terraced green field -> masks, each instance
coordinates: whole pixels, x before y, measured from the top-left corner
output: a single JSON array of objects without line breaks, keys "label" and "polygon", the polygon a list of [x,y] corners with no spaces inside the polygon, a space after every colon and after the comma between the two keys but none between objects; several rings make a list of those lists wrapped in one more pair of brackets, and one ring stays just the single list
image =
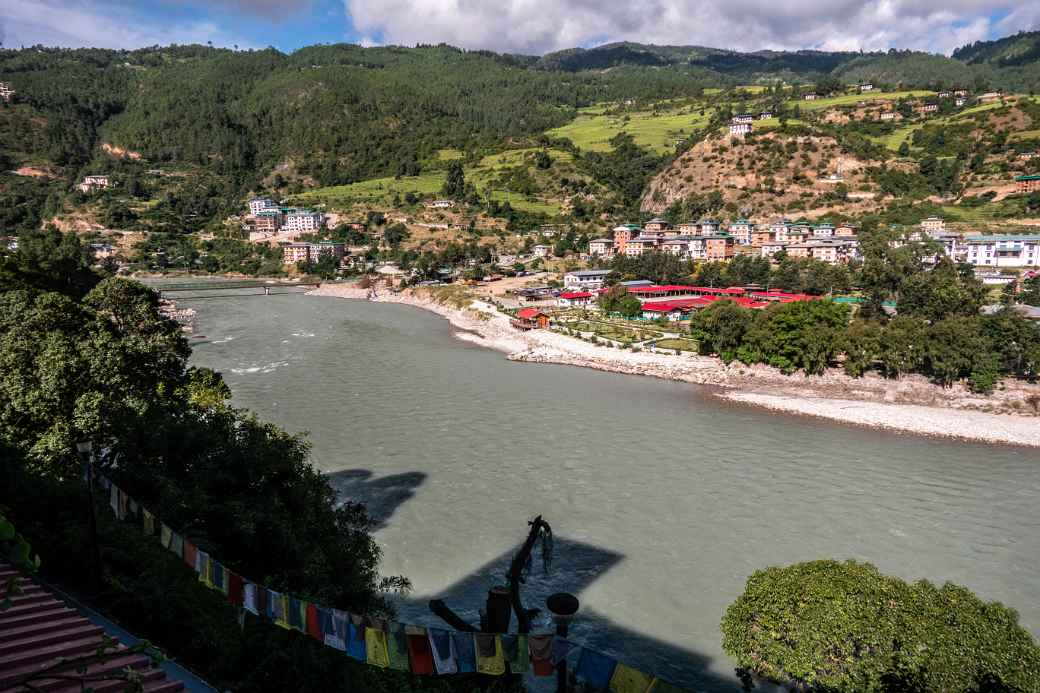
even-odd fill
[{"label": "terraced green field", "polygon": [[[413,177],[387,177],[367,180],[351,184],[321,188],[294,196],[290,199],[295,203],[312,205],[325,204],[331,207],[343,207],[358,202],[365,203],[388,202],[396,194],[403,196],[407,191],[425,195],[437,195],[441,189],[446,175],[444,170],[436,170]],[[479,190],[486,187],[499,171],[505,168],[522,164],[525,157],[538,151],[534,148],[510,150],[484,157],[478,166],[466,167],[465,172],[467,180],[475,184]],[[499,190],[492,190],[491,198],[501,202],[507,201],[516,209],[554,216],[559,213],[559,202],[526,197],[520,194]],[[552,148],[548,153],[556,161],[573,161],[573,156],[568,152]],[[444,160],[451,160],[454,150],[441,150],[440,155]]]},{"label": "terraced green field", "polygon": [[926,96],[934,96],[935,92],[927,90],[914,90],[910,91],[886,92],[871,92],[864,94],[857,93],[818,99],[814,101],[792,100],[787,102],[789,107],[797,106],[801,109],[811,111],[822,110],[833,106],[854,105],[861,101],[896,100],[902,98],[914,98]]},{"label": "terraced green field", "polygon": [[628,113],[621,115],[604,115],[602,107],[592,107],[587,109],[581,109],[576,119],[567,125],[551,130],[547,134],[552,137],[568,138],[581,150],[606,151],[611,149],[609,141],[620,132],[631,134],[637,144],[647,147],[660,154],[672,151],[677,140],[706,125],[710,118],[710,109],[704,109],[704,116],[697,110],[688,109],[656,113],[649,111]]}]

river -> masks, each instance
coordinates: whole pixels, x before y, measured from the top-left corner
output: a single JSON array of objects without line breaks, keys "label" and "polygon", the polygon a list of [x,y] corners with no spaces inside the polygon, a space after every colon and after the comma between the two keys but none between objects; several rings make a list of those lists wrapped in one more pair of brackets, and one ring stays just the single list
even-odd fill
[{"label": "river", "polygon": [[1040,455],[1034,450],[967,444],[873,431],[726,404],[697,386],[569,367],[508,362],[502,355],[458,340],[446,320],[412,307],[293,295],[178,301],[200,311],[193,362],[223,372],[235,401],[293,432],[309,431],[314,463],[327,473],[342,496],[366,501],[377,524],[375,536],[383,551],[383,573],[407,575],[416,589],[398,604],[402,621],[439,624],[424,605],[436,595],[474,621],[489,586],[499,582],[533,515],[544,514],[557,538],[548,576],[537,559],[524,599],[537,607],[551,591],[573,591],[583,604],[571,630],[574,639],[680,684],[708,691],[737,691],[732,663],[721,650],[720,618],[755,569],[817,558],[864,559],[899,577],[956,582],[1019,610],[1023,626],[1040,633]]}]

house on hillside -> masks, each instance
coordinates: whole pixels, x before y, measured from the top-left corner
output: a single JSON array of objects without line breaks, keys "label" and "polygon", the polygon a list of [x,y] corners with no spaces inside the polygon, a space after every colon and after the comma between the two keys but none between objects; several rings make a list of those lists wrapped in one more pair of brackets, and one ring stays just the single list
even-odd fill
[{"label": "house on hillside", "polygon": [[945,222],[942,217],[932,216],[920,221],[920,227],[921,231],[927,234],[932,235],[939,233],[945,230]]},{"label": "house on hillside", "polygon": [[635,224],[627,223],[613,228],[613,242],[615,254],[619,255],[624,254],[627,243],[633,237],[638,236],[641,232],[641,227]]},{"label": "house on hillside", "polygon": [[739,124],[752,123],[754,120],[754,116],[749,113],[744,113],[731,117],[731,124]]},{"label": "house on hillside", "polygon": [[1015,177],[1016,188],[1016,192],[1020,193],[1024,193],[1040,191],[1040,175],[1023,175]]},{"label": "house on hillside", "polygon": [[279,205],[270,198],[266,197],[258,197],[250,200],[248,204],[250,213],[254,217],[266,211],[279,211]]},{"label": "house on hillside", "polygon": [[737,219],[729,224],[728,231],[731,236],[733,236],[737,243],[748,246],[751,242],[751,234],[755,229],[755,225],[745,219]]},{"label": "house on hillside", "polygon": [[703,235],[712,235],[720,233],[721,224],[717,220],[711,219],[702,219],[697,222],[699,233]]},{"label": "house on hillside", "polygon": [[732,123],[729,129],[730,135],[734,137],[739,137],[743,138],[747,135],[752,133],[753,129],[753,125],[749,122],[747,123]]},{"label": "house on hillside", "polygon": [[644,230],[650,232],[662,232],[670,228],[671,224],[663,218],[658,217],[649,221],[644,224]]},{"label": "house on hillside", "polygon": [[710,261],[717,261],[726,260],[732,258],[735,252],[735,239],[727,235],[723,235],[705,238],[705,251],[706,259]]},{"label": "house on hillside", "polygon": [[15,91],[9,82],[0,82],[0,99],[6,102],[10,102],[13,98]]},{"label": "house on hillside", "polygon": [[603,287],[604,281],[610,270],[576,270],[565,273],[563,281],[565,289],[569,291],[590,291],[597,290]]},{"label": "house on hillside", "polygon": [[925,103],[918,107],[917,111],[922,114],[928,114],[938,112],[939,108],[938,104],[934,103]]},{"label": "house on hillside", "polygon": [[856,225],[846,222],[844,222],[837,225],[833,234],[838,237],[853,237],[857,235],[858,229]]},{"label": "house on hillside", "polygon": [[785,250],[787,244],[783,242],[774,241],[771,241],[760,244],[759,248],[760,256],[767,258],[771,258],[775,255]]},{"label": "house on hillside", "polygon": [[612,255],[614,250],[613,240],[608,238],[600,238],[589,241],[589,254],[593,257],[608,257]]},{"label": "house on hillside", "polygon": [[284,221],[283,226],[286,231],[292,233],[308,233],[316,231],[324,226],[324,215],[320,213],[305,209],[289,208],[284,210]]},{"label": "house on hillside", "polygon": [[885,111],[880,113],[879,118],[882,121],[894,121],[898,114],[894,111]]},{"label": "house on hillside", "polygon": [[957,97],[954,101],[954,105],[957,107],[961,107],[965,105],[966,101],[966,97]]},{"label": "house on hillside", "polygon": [[535,258],[539,258],[544,259],[552,256],[552,250],[550,246],[542,244],[539,244],[532,247],[532,253]]},{"label": "house on hillside", "polygon": [[1002,92],[998,91],[994,92],[989,92],[982,94],[977,98],[980,104],[992,103],[1001,100],[1003,96]]},{"label": "house on hillside", "polygon": [[1040,267],[1040,234],[1027,234],[1023,235],[968,236],[964,240],[968,248],[967,257],[968,262],[977,267]]},{"label": "house on hillside", "polygon": [[595,296],[592,292],[586,291],[579,291],[575,292],[565,292],[560,294],[557,298],[557,305],[560,307],[570,307],[587,306],[595,300]]},{"label": "house on hillside", "polygon": [[82,192],[91,192],[95,190],[108,188],[111,184],[109,176],[105,175],[87,175],[76,187]]},{"label": "house on hillside", "polygon": [[804,101],[814,101],[820,98],[818,94],[814,93],[808,93],[803,96]]},{"label": "house on hillside", "polygon": [[864,83],[859,85],[858,86],[859,92],[862,93],[873,91],[874,87],[871,83]]},{"label": "house on hillside", "polygon": [[517,313],[516,317],[511,320],[511,324],[514,328],[522,330],[541,329],[548,329],[550,322],[550,315],[537,308],[524,308]]},{"label": "house on hillside", "polygon": [[772,118],[773,116],[772,112],[768,110],[763,110],[758,115],[758,120],[766,120]]}]

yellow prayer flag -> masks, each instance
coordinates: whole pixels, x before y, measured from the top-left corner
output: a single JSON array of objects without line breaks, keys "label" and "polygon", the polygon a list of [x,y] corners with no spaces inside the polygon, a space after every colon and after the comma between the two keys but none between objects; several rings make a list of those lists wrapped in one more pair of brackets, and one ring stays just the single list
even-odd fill
[{"label": "yellow prayer flag", "polygon": [[389,668],[389,653],[386,632],[369,627],[365,627],[366,656],[368,664],[382,668]]},{"label": "yellow prayer flag", "polygon": [[[475,634],[476,646],[476,657],[477,661],[476,668],[478,673],[490,675],[503,675],[505,672],[505,662],[504,653],[500,637],[497,635],[479,634]],[[481,649],[481,640],[484,640],[493,638],[494,646],[494,654],[491,656],[482,656]]]},{"label": "yellow prayer flag", "polygon": [[622,663],[618,663],[610,682],[610,689],[611,693],[647,693],[653,682],[653,677],[630,667]]}]

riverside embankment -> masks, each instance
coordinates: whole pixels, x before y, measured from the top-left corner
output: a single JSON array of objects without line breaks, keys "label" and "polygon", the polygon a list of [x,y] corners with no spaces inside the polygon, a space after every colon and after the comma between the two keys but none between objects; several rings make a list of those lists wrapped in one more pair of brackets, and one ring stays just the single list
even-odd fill
[{"label": "riverside embankment", "polygon": [[519,332],[510,326],[508,316],[486,301],[475,300],[461,307],[438,302],[430,291],[416,290],[397,292],[362,289],[352,285],[328,284],[310,294],[405,304],[437,313],[452,322],[460,339],[505,353],[510,360],[568,365],[719,387],[716,395],[729,401],[852,424],[925,435],[948,437],[975,441],[1040,447],[1040,419],[1030,403],[1033,396],[1040,396],[1040,386],[1008,381],[993,396],[974,395],[961,386],[941,388],[916,375],[893,381],[874,375],[854,379],[835,368],[820,376],[788,376],[765,365],[726,364],[716,357],[628,351],[604,347],[546,330]]}]

